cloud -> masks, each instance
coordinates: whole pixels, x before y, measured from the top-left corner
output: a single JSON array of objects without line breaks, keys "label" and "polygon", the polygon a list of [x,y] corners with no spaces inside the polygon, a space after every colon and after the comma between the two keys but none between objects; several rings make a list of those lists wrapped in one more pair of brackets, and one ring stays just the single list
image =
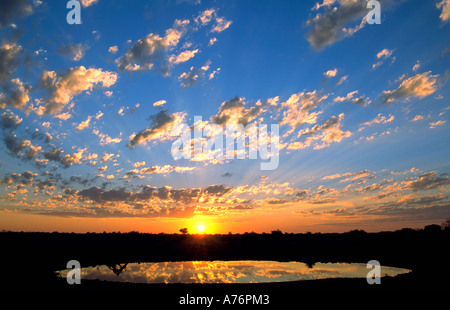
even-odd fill
[{"label": "cloud", "polygon": [[44,140],[45,143],[50,143],[50,141],[54,138],[47,132],[43,133],[41,132],[36,128],[31,135],[31,138],[34,139]]},{"label": "cloud", "polygon": [[434,189],[442,186],[446,186],[450,185],[450,178],[447,176],[442,176],[440,177],[436,176],[436,172],[434,171],[430,171],[432,172],[428,172],[421,175],[415,180],[405,182],[405,188],[410,189],[414,191],[427,190]]},{"label": "cloud", "polygon": [[10,185],[16,183],[26,185],[32,185],[32,183],[37,174],[34,173],[30,171],[24,171],[24,172],[20,174],[14,173],[9,174],[4,177],[0,180],[0,185]]},{"label": "cloud", "polygon": [[116,54],[118,51],[118,46],[111,46],[110,48],[109,46],[108,52],[110,52],[112,54]]},{"label": "cloud", "polygon": [[63,152],[63,150],[56,147],[57,146],[52,146],[54,147],[50,150],[43,153],[44,158],[49,160],[51,161],[60,162],[61,160],[61,156]]},{"label": "cloud", "polygon": [[96,135],[100,138],[100,145],[102,146],[115,143],[119,143],[123,140],[120,138],[111,138],[109,135],[98,132],[100,131],[95,129],[91,132]]},{"label": "cloud", "polygon": [[[386,48],[378,52],[376,56],[379,61],[376,63],[372,65],[372,69],[376,69],[378,67],[383,64],[384,61],[392,56],[393,50],[390,50]],[[393,61],[395,61],[395,57],[394,56]]]},{"label": "cloud", "polygon": [[211,38],[210,39],[208,45],[208,46],[212,46],[213,45],[217,42],[217,38],[215,37]]},{"label": "cloud", "polygon": [[10,133],[5,136],[4,137],[4,142],[7,148],[10,152],[10,154],[16,157],[20,157],[25,148],[29,147],[32,143],[28,140],[25,140],[21,138],[18,138],[14,133]]},{"label": "cloud", "polygon": [[151,141],[163,141],[173,139],[172,130],[176,131],[175,129],[184,123],[185,117],[185,113],[178,112],[171,114],[167,114],[168,110],[162,110],[155,115],[150,116],[151,127],[142,130],[136,134],[133,134],[130,138],[130,140],[127,146],[133,148],[137,145],[145,144]]},{"label": "cloud", "polygon": [[245,126],[260,116],[261,116],[267,103],[262,103],[259,101],[254,105],[247,108],[244,99],[239,97],[236,97],[230,100],[226,101],[222,103],[217,114],[211,117],[211,122],[215,124],[223,126],[229,125],[234,125],[241,124]]},{"label": "cloud", "polygon": [[25,158],[29,160],[31,160],[35,158],[36,156],[42,152],[42,148],[43,147],[39,146],[30,145],[28,149],[25,152]]},{"label": "cloud", "polygon": [[442,11],[440,15],[440,17],[443,22],[447,22],[450,18],[450,0],[441,0],[440,2],[436,4],[436,6],[438,9],[442,9]]},{"label": "cloud", "polygon": [[364,126],[371,126],[375,124],[386,124],[392,122],[395,118],[394,116],[390,114],[388,118],[380,113],[380,114],[377,115],[373,120],[363,123],[363,126],[357,131],[360,131],[364,129]]},{"label": "cloud", "polygon": [[411,121],[411,122],[415,122],[423,119],[425,118],[421,115],[416,115]]},{"label": "cloud", "polygon": [[0,121],[1,119],[0,125],[2,129],[14,129],[18,127],[22,122],[22,118],[19,117],[13,113],[9,111],[5,112],[3,112],[0,116]]},{"label": "cloud", "polygon": [[32,14],[33,8],[29,0],[5,0],[0,2],[0,28],[5,27],[11,22],[14,18],[19,17],[19,18],[25,15]]},{"label": "cloud", "polygon": [[181,74],[178,78],[181,82],[181,86],[184,87],[190,87],[196,84],[200,78],[204,79],[206,71],[209,70],[210,62],[208,61],[205,65],[198,69],[193,67],[193,65],[190,69],[189,72],[185,72]]},{"label": "cloud", "polygon": [[436,91],[437,87],[437,79],[438,75],[430,75],[431,71],[421,73],[414,76],[403,81],[398,88],[392,91],[384,91],[382,95],[381,94],[381,99],[384,104],[393,102],[396,100],[403,98],[416,97],[420,99],[432,94]]},{"label": "cloud", "polygon": [[328,7],[334,4],[334,3],[338,1],[339,0],[323,0],[323,3],[321,4],[318,2],[316,2],[315,6],[311,9],[314,10],[318,10],[322,7]]},{"label": "cloud", "polygon": [[88,7],[98,2],[98,0],[81,0],[81,5],[82,3],[83,7]]},{"label": "cloud", "polygon": [[[159,174],[166,174],[174,172],[179,173],[183,173],[194,170],[196,168],[192,167],[175,166],[169,165],[159,166],[155,165],[155,166],[138,169],[134,169],[127,172],[123,178],[125,179],[131,177],[135,175],[139,175],[146,174],[144,175]],[[141,165],[134,165],[135,167],[139,167]],[[145,161],[144,164],[145,166]]]},{"label": "cloud", "polygon": [[315,112],[309,112],[312,110],[316,109],[320,103],[328,97],[327,95],[321,95],[316,91],[311,92],[302,92],[295,94],[291,95],[289,99],[281,104],[281,107],[284,109],[281,119],[280,125],[289,125],[291,128],[286,135],[289,135],[301,125],[306,123],[309,124],[315,124],[317,121],[317,117],[323,112],[319,111]]},{"label": "cloud", "polygon": [[116,60],[116,63],[121,71],[126,71],[149,70],[154,68],[160,71],[164,76],[168,75],[170,62],[169,62],[167,53],[170,48],[173,48],[178,45],[179,41],[186,31],[186,27],[189,23],[189,20],[179,21],[181,20],[176,20],[172,28],[167,29],[164,37],[151,33],[135,42],[133,44],[126,53]]},{"label": "cloud", "polygon": [[3,93],[0,93],[0,109],[7,107],[11,107],[21,109],[23,110],[26,109],[26,105],[30,99],[28,95],[32,87],[26,83],[24,84],[20,79],[16,78],[8,82],[2,84]]},{"label": "cloud", "polygon": [[381,58],[385,59],[390,57],[391,56],[393,51],[386,48],[377,53],[376,57],[379,59]]},{"label": "cloud", "polygon": [[208,79],[210,80],[214,78],[216,74],[220,72],[221,68],[217,68],[217,69],[210,73]]},{"label": "cloud", "polygon": [[16,68],[20,62],[20,57],[22,54],[22,47],[14,43],[6,43],[0,46],[0,82],[4,81],[16,72]]},{"label": "cloud", "polygon": [[330,117],[324,124],[320,125],[317,124],[311,128],[299,131],[297,138],[305,137],[303,142],[298,141],[291,143],[288,147],[288,149],[303,149],[314,145],[314,149],[320,149],[328,146],[332,143],[340,143],[343,139],[352,136],[350,131],[341,131],[342,124],[341,122],[345,116],[342,112],[340,115]]},{"label": "cloud", "polygon": [[80,131],[89,127],[90,119],[91,121],[91,116],[87,116],[89,117],[84,121],[83,121],[79,124],[78,124],[76,128],[78,132],[79,131]]},{"label": "cloud", "polygon": [[67,154],[60,158],[60,161],[64,166],[66,169],[74,164],[79,164],[81,161],[83,153],[86,149],[78,149],[78,152],[71,154]]},{"label": "cloud", "polygon": [[341,97],[339,96],[334,99],[334,102],[341,102],[351,100],[354,96],[354,95],[358,93],[358,91],[356,90],[351,92],[350,92],[345,96],[347,97]]},{"label": "cloud", "polygon": [[430,124],[430,127],[428,128],[432,129],[436,128],[438,126],[444,125],[446,122],[446,120],[441,120],[434,122],[430,122],[429,126]]},{"label": "cloud", "polygon": [[196,50],[186,51],[182,52],[179,54],[175,56],[175,55],[170,56],[169,58],[169,62],[174,64],[178,64],[184,62],[185,62],[194,57],[197,52],[198,54],[199,50],[197,48]]},{"label": "cloud", "polygon": [[204,11],[196,18],[195,17],[195,22],[200,24],[205,25],[211,21],[213,19],[215,14],[216,14],[214,9],[208,9]]},{"label": "cloud", "polygon": [[153,103],[154,108],[155,107],[158,107],[163,106],[166,102],[166,100],[160,100]]},{"label": "cloud", "polygon": [[324,73],[325,77],[328,78],[335,77],[337,75],[338,71],[338,70],[336,67],[335,69],[329,70]]},{"label": "cloud", "polygon": [[[331,9],[327,6],[323,14],[318,14],[307,21],[306,24],[310,26],[310,30],[307,35],[307,39],[313,48],[317,50],[321,50],[328,45],[330,45],[343,38],[351,36],[365,26],[366,22],[364,16],[368,11],[366,7],[367,3],[363,1],[357,1],[339,0],[340,5]],[[346,28],[347,24],[358,21],[358,19],[362,21],[353,28]],[[333,4],[335,1],[329,3]]]},{"label": "cloud", "polygon": [[199,15],[199,16],[194,19],[197,24],[203,25],[203,26],[208,24],[213,21],[215,23],[214,24],[211,30],[212,33],[215,32],[219,33],[229,28],[232,23],[231,21],[227,20],[223,17],[219,17],[215,9],[208,9],[204,11]]},{"label": "cloud", "polygon": [[86,91],[92,91],[94,87],[100,84],[103,87],[110,87],[116,83],[117,79],[117,74],[113,72],[103,71],[101,69],[91,68],[87,69],[83,66],[71,68],[64,73],[60,75],[53,71],[44,71],[41,76],[39,84],[41,88],[45,89],[49,92],[49,96],[45,102],[44,113],[53,115],[58,113],[67,106],[74,96]]},{"label": "cloud", "polygon": [[140,161],[142,162],[137,162],[132,165],[137,168],[141,166],[145,166],[145,161]]},{"label": "cloud", "polygon": [[217,32],[219,33],[229,28],[232,23],[232,22],[222,17],[217,17],[216,19],[216,23],[213,27],[211,31],[212,32]]},{"label": "cloud", "polygon": [[80,43],[76,44],[66,45],[65,44],[61,45],[57,51],[60,55],[64,56],[73,61],[78,61],[82,59],[83,58],[88,47]]}]

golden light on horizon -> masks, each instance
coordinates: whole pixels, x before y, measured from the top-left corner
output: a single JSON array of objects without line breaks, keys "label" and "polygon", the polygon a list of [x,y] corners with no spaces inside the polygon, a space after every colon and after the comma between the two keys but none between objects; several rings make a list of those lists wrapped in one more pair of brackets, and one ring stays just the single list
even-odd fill
[{"label": "golden light on horizon", "polygon": [[204,233],[205,231],[205,226],[203,224],[199,224],[198,226],[197,224],[197,231],[200,233]]}]

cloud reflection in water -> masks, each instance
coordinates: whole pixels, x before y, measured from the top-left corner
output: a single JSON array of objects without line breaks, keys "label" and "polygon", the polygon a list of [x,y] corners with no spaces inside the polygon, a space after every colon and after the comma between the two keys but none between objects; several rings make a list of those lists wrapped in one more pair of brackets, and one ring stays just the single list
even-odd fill
[{"label": "cloud reflection in water", "polygon": [[[140,263],[131,263],[112,266],[103,265],[92,267],[81,268],[81,278],[85,280],[94,279],[106,281],[142,283],[253,283],[276,282],[333,278],[365,278],[370,270],[366,268],[366,264],[356,263],[317,263],[310,269],[307,264],[299,262],[253,261],[194,261],[172,262]],[[399,274],[411,272],[407,269],[381,266],[381,276],[395,276]],[[68,270],[59,271],[60,277],[66,277]]]}]

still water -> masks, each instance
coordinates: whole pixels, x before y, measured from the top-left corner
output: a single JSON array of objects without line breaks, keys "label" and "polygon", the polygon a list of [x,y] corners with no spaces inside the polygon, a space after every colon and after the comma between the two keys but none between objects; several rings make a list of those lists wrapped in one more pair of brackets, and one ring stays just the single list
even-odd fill
[{"label": "still water", "polygon": [[[134,263],[130,263],[111,265],[103,265],[81,268],[81,280],[94,279],[106,281],[142,283],[260,283],[335,278],[365,278],[370,270],[365,264],[357,263],[317,263],[312,266],[299,262],[257,261],[194,261],[172,262]],[[407,273],[411,271],[407,269],[381,266],[381,276],[395,276],[399,274]],[[68,270],[58,271],[59,276],[66,277]]]}]

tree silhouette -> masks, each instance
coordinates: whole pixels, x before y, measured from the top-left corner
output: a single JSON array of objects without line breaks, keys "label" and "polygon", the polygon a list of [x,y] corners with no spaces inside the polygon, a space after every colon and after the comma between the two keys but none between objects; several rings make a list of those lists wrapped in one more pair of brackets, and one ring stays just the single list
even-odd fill
[{"label": "tree silhouette", "polygon": [[181,233],[185,235],[186,234],[188,234],[188,228],[182,228],[178,231]]}]

